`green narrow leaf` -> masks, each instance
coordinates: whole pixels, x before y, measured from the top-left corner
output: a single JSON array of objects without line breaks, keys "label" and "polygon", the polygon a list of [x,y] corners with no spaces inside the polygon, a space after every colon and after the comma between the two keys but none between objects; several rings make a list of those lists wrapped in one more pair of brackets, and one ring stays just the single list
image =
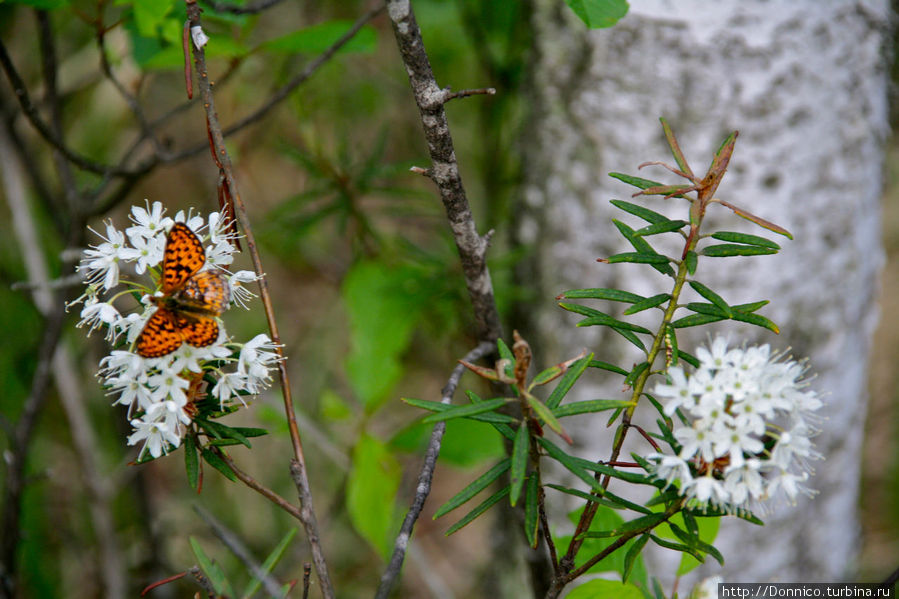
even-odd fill
[{"label": "green narrow leaf", "polygon": [[648,236],[676,231],[689,224],[687,221],[679,220],[672,220],[667,222],[650,225],[639,229],[635,231],[635,235],[643,237],[644,236]]},{"label": "green narrow leaf", "polygon": [[511,471],[510,476],[511,480],[510,503],[513,507],[516,505],[525,481],[529,454],[529,441],[530,437],[527,423],[522,422],[518,429],[513,446],[511,461]]},{"label": "green narrow leaf", "polygon": [[740,304],[732,306],[734,310],[745,313],[750,313],[754,312],[770,303],[768,300],[764,300],[745,304]]},{"label": "green narrow leaf", "polygon": [[619,408],[627,408],[635,406],[634,402],[623,400],[599,399],[597,400],[587,400],[565,404],[553,410],[554,415],[559,418],[586,413],[594,413]]},{"label": "green narrow leaf", "polygon": [[587,484],[592,489],[602,493],[602,489],[593,476],[579,464],[573,456],[570,456],[557,446],[543,437],[537,437],[536,440],[545,449],[548,456],[557,461],[563,466]]},{"label": "green narrow leaf", "polygon": [[663,293],[645,299],[639,302],[634,303],[632,306],[624,311],[623,315],[629,315],[637,313],[641,311],[655,307],[669,300],[671,296],[667,293]]},{"label": "green narrow leaf", "polygon": [[632,293],[616,289],[598,288],[586,288],[566,291],[555,299],[597,299],[622,302],[633,303],[643,300],[642,296]]},{"label": "green narrow leaf", "polygon": [[[297,533],[297,529],[292,527],[284,536],[275,548],[269,555],[261,566],[262,575],[269,575],[274,568],[281,559],[288,546]],[[261,579],[254,576],[250,581],[241,596],[245,598],[249,598],[258,591],[261,586]]]},{"label": "green narrow leaf", "polygon": [[684,155],[680,148],[672,129],[665,118],[661,116],[660,121],[663,127],[663,131],[667,142],[679,169],[690,177],[694,177],[694,175],[688,164]]},{"label": "green narrow leaf", "polygon": [[525,529],[526,535],[529,545],[532,549],[536,548],[538,540],[539,510],[538,502],[539,490],[539,482],[535,473],[531,473],[527,481],[527,486],[525,500]]},{"label": "green narrow leaf", "polygon": [[511,461],[507,458],[496,464],[489,470],[467,486],[454,496],[438,509],[432,518],[436,519],[455,509],[468,501],[493,482],[511,466]]},{"label": "green narrow leaf", "polygon": [[628,373],[628,371],[620,367],[606,362],[595,360],[591,360],[588,367],[596,368],[608,371],[622,375],[626,376]]},{"label": "green narrow leaf", "polygon": [[514,376],[513,369],[514,371],[515,358],[513,353],[506,343],[500,338],[497,341],[497,346],[500,359],[506,361],[505,372],[504,374],[508,377],[512,378]]},{"label": "green narrow leaf", "polygon": [[[715,316],[704,314],[693,314],[679,319],[671,323],[671,326],[676,329],[697,326],[719,321],[727,319],[725,316]],[[683,353],[681,353],[681,357],[683,357]]]},{"label": "green narrow leaf", "polygon": [[623,17],[626,15],[629,7],[627,0],[566,0],[566,2],[575,14],[591,29],[612,27]]},{"label": "green narrow leaf", "polygon": [[658,265],[668,265],[669,259],[661,254],[649,253],[627,252],[613,255],[602,261],[612,264],[619,263],[636,263]]},{"label": "green narrow leaf", "polygon": [[[647,255],[660,256],[646,239],[637,235],[634,230],[623,222],[613,219],[613,223],[619,231],[635,249],[638,256]],[[644,262],[645,258],[637,258],[638,262],[643,263],[648,263],[659,272],[673,277],[674,273],[666,256],[666,260],[664,264],[648,262]],[[610,258],[604,261],[610,263],[616,263]],[[620,256],[625,254],[618,254]]]},{"label": "green narrow leaf", "polygon": [[507,402],[506,398],[497,398],[495,399],[487,400],[477,404],[470,404],[459,406],[453,406],[451,409],[435,413],[422,419],[422,423],[433,423],[464,417],[469,417],[493,411]]},{"label": "green narrow leaf", "polygon": [[623,582],[627,582],[634,565],[642,550],[648,541],[649,539],[650,533],[645,533],[634,542],[629,549],[625,557],[624,568],[622,579]]},{"label": "green narrow leaf", "polygon": [[649,362],[644,362],[635,366],[625,379],[625,385],[633,386],[635,382],[643,372],[649,368]]},{"label": "green narrow leaf", "polygon": [[238,482],[238,478],[225,461],[212,451],[204,447],[201,451],[201,455],[205,461],[233,482]]},{"label": "green narrow leaf", "polygon": [[198,564],[203,571],[218,594],[234,597],[236,594],[224,573],[218,565],[207,556],[197,540],[193,537],[189,537],[190,543]]},{"label": "green narrow leaf", "polygon": [[765,247],[777,250],[782,248],[775,242],[763,237],[737,232],[721,231],[711,235],[712,238],[723,241]]},{"label": "green narrow leaf", "polygon": [[557,434],[563,438],[569,445],[574,443],[550,409],[537,398],[527,392],[524,397],[528,404],[535,413],[537,417],[544,421],[547,426]]},{"label": "green narrow leaf", "polygon": [[544,385],[559,377],[565,371],[558,365],[546,369],[537,374],[532,380],[528,389],[531,389],[535,386],[539,386]]},{"label": "green narrow leaf", "polygon": [[756,314],[749,314],[734,310],[733,319],[739,321],[746,322],[770,330],[779,335],[779,327],[774,322],[763,316]]},{"label": "green narrow leaf", "polygon": [[777,253],[777,250],[765,247],[733,244],[718,244],[707,246],[699,252],[705,256],[714,257],[748,256],[755,255],[768,255]]},{"label": "green narrow leaf", "polygon": [[[609,176],[640,189],[646,189],[657,186],[663,185],[662,183],[618,172],[610,172]],[[613,203],[620,201],[618,200],[613,200]]]},{"label": "green narrow leaf", "polygon": [[593,357],[592,353],[587,356],[573,363],[547,398],[546,404],[551,410],[558,406],[577,380],[591,363]]},{"label": "green narrow leaf", "polygon": [[704,562],[704,557],[700,551],[686,545],[666,540],[655,535],[650,535],[652,541],[662,547],[673,550],[689,554],[701,563]]},{"label": "green narrow leaf", "polygon": [[646,334],[653,334],[650,330],[642,326],[619,320],[607,315],[603,314],[588,317],[577,323],[577,327],[596,326],[607,326],[618,329]]},{"label": "green narrow leaf", "polygon": [[695,275],[698,263],[698,256],[696,252],[692,250],[687,252],[685,257],[685,261],[688,273],[691,276]]},{"label": "green narrow leaf", "polygon": [[209,420],[197,418],[195,422],[206,431],[212,433],[217,439],[231,439],[250,448],[252,447],[248,439],[237,430],[231,427]]},{"label": "green narrow leaf", "polygon": [[[671,222],[666,216],[636,204],[620,200],[611,200],[612,204],[622,210],[638,217],[652,224],[659,224]],[[647,182],[652,184],[645,187],[649,187],[656,184],[652,182]]]},{"label": "green narrow leaf", "polygon": [[510,487],[507,486],[493,494],[454,524],[446,531],[445,535],[448,536],[456,532],[474,520],[506,496],[510,491]]},{"label": "green narrow leaf", "polygon": [[703,284],[697,281],[689,281],[689,285],[698,293],[717,307],[729,318],[733,318],[733,313],[727,302],[716,293]]},{"label": "green narrow leaf", "polygon": [[187,434],[184,439],[185,467],[189,485],[196,490],[199,482],[199,459],[197,451],[196,442],[193,434]]},{"label": "green narrow leaf", "polygon": [[232,430],[239,432],[243,436],[248,438],[262,436],[269,434],[269,430],[261,428],[243,427],[232,427]]},{"label": "green narrow leaf", "polygon": [[[401,401],[415,407],[418,407],[433,412],[441,413],[458,407],[451,404],[445,404],[439,401],[425,400],[410,398],[401,398]],[[518,421],[514,417],[504,414],[496,412],[487,412],[485,413],[469,416],[470,419],[484,422],[495,423],[504,423],[506,424]],[[485,401],[478,398],[479,403]]]}]

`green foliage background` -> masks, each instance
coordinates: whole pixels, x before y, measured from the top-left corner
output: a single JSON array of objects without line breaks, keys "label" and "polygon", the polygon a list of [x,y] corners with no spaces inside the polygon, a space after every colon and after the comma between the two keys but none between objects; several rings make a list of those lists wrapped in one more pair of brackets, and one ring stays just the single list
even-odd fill
[{"label": "green foliage background", "polygon": [[[409,172],[410,165],[428,166],[418,116],[387,20],[382,15],[262,121],[227,139],[240,187],[261,241],[289,363],[326,551],[342,597],[370,596],[400,518],[415,489],[417,471],[430,428],[419,423],[421,412],[398,401],[401,395],[436,399],[453,363],[473,345],[471,311],[443,211],[429,181]],[[501,313],[534,301],[525,284],[513,284],[510,267],[529,250],[509,246],[506,236],[521,166],[519,146],[527,135],[527,71],[531,36],[526,3],[515,0],[417,0],[413,3],[439,84],[457,89],[495,86],[498,94],[451,102],[447,107],[463,179],[482,231],[498,229],[489,258]],[[0,3],[0,33],[30,90],[40,89],[40,59],[32,7],[49,10],[59,50],[64,129],[71,146],[98,160],[114,161],[140,130],[125,104],[100,74],[92,19],[100,5],[107,23],[120,23],[107,34],[112,69],[136,91],[151,120],[184,101],[181,44],[184,5],[172,0],[112,1],[30,0]],[[77,359],[90,420],[99,437],[98,460],[115,488],[115,518],[133,595],[145,585],[188,568],[197,561],[189,535],[243,587],[243,566],[221,546],[190,508],[199,502],[244,538],[261,561],[296,522],[249,491],[206,467],[200,496],[188,486],[180,453],[145,466],[127,466],[137,453],[125,445],[127,427],[125,411],[113,407],[92,375],[107,346],[97,335],[86,342],[72,314],[63,338]],[[40,419],[30,458],[23,516],[25,535],[20,547],[24,597],[99,597],[95,540],[88,516],[88,500],[64,414],[53,394]],[[287,1],[259,17],[218,14],[207,8],[204,16],[219,116],[226,126],[249,113],[345,31],[370,5],[359,0]],[[414,546],[427,553],[427,566],[459,596],[477,596],[483,578],[492,576],[490,561],[491,518],[481,519],[447,540],[432,511],[505,450],[498,435],[487,424],[453,420],[445,438],[434,493],[417,527]],[[0,348],[0,412],[5,423],[17,420],[33,374],[43,321],[26,295],[9,287],[27,278],[14,235],[0,235],[0,339],[13,340]],[[130,205],[159,200],[172,212],[191,205],[205,212],[216,209],[216,170],[205,151],[188,160],[156,169],[107,215],[123,227]],[[253,452],[235,448],[231,454],[245,469],[286,498],[296,496],[287,472],[289,442],[277,391],[272,391],[226,421],[233,426],[265,426],[273,434],[253,440]],[[205,141],[202,107],[195,104],[166,123],[161,141],[180,149]],[[41,238],[52,274],[58,272],[66,225],[52,207],[34,202]],[[249,338],[265,329],[259,302],[247,313],[234,309],[224,316],[231,335]],[[275,572],[283,581],[297,577],[308,556],[304,541],[294,540]],[[428,596],[414,559],[405,565],[402,597]],[[3,115],[15,113],[6,81],[0,84]],[[567,2],[587,22],[594,18],[590,2]],[[52,153],[37,143],[39,167],[52,172]],[[885,474],[895,506],[899,477],[895,467]],[[194,592],[192,584],[173,583],[175,597]],[[78,172],[80,185],[96,183],[96,176]],[[9,224],[8,206],[2,204],[0,218]],[[36,142],[33,131],[21,126],[23,136]]]}]

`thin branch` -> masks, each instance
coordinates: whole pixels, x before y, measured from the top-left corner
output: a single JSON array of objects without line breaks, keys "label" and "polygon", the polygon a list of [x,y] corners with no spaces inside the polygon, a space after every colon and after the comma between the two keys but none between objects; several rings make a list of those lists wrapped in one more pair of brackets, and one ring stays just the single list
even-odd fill
[{"label": "thin branch", "polygon": [[[290,467],[301,498],[301,518],[311,549],[317,573],[326,599],[332,599],[334,594],[320,542],[306,473],[305,460],[293,405],[288,374],[267,281],[249,218],[234,176],[230,158],[224,143],[224,138],[215,107],[203,49],[193,44],[193,51],[199,90],[205,110],[209,134],[216,161],[220,166],[233,200],[236,216],[245,236],[245,240],[258,278],[260,295],[273,342],[280,360],[278,361],[279,377],[285,413],[293,446],[294,458]],[[201,27],[201,9],[195,0],[186,0],[187,15],[192,27]]]},{"label": "thin branch", "polygon": [[496,95],[496,89],[492,87],[484,88],[462,90],[456,92],[452,92],[449,90],[444,90],[446,93],[444,103],[454,99],[466,98],[475,95]]},{"label": "thin branch", "polygon": [[308,596],[310,584],[310,578],[312,566],[308,562],[303,564],[303,584],[302,588],[303,590],[302,599],[308,599]]},{"label": "thin branch", "polygon": [[[434,472],[446,426],[446,422],[439,422],[433,428],[431,437],[419,475],[415,495],[394,543],[394,548],[390,561],[381,578],[375,597],[379,599],[387,599],[401,570],[407,547],[415,525],[430,491]],[[450,404],[465,368],[460,362],[454,369],[447,383],[443,388],[441,403]],[[466,362],[472,362],[494,351],[494,344],[490,342],[482,342],[465,356],[462,360]]]},{"label": "thin branch", "polygon": [[408,0],[388,0],[387,5],[395,36],[410,82],[428,145],[432,166],[427,173],[437,186],[447,214],[460,257],[467,288],[472,302],[477,326],[477,338],[481,341],[494,341],[501,336],[501,326],[485,256],[488,244],[478,233],[464,189],[456,160],[452,138],[444,109],[449,93],[439,87],[435,79],[412,8]]},{"label": "thin branch", "polygon": [[47,142],[60,152],[71,162],[80,168],[101,175],[118,175],[129,174],[128,170],[94,161],[71,150],[59,136],[43,121],[29,95],[26,87],[10,58],[2,40],[0,40],[0,64],[6,74],[14,94],[18,99],[20,106],[28,120]]},{"label": "thin branch", "polygon": [[318,530],[317,520],[313,507],[311,489],[305,469],[305,463],[297,459],[292,459],[290,466],[291,475],[299,494],[301,509],[301,521],[306,531],[312,554],[313,560],[322,588],[322,594],[328,599],[333,599],[335,595],[329,576],[326,562]]},{"label": "thin branch", "polygon": [[280,585],[270,573],[266,573],[253,557],[241,539],[232,531],[226,527],[208,511],[199,505],[193,505],[194,509],[209,526],[215,535],[244,565],[252,574],[256,578],[261,581],[267,593],[272,597],[281,597]]},{"label": "thin branch", "polygon": [[302,523],[302,515],[300,509],[260,483],[252,477],[238,468],[230,456],[215,446],[212,450],[227,463],[238,479],[250,488],[254,490]]},{"label": "thin branch", "polygon": [[204,4],[208,5],[214,12],[227,13],[238,15],[251,14],[257,14],[266,10],[282,2],[284,0],[257,0],[244,5],[237,5],[226,2],[222,2],[217,0],[202,0]]}]

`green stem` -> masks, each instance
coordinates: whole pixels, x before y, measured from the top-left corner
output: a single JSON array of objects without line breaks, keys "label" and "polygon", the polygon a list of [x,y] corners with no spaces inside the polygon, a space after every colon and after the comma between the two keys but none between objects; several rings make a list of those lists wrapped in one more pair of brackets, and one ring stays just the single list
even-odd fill
[{"label": "green stem", "polygon": [[[630,421],[649,376],[652,372],[652,367],[658,355],[662,351],[667,330],[678,307],[678,300],[688,274],[686,260],[680,260],[678,264],[678,268],[670,299],[658,331],[654,338],[653,343],[647,355],[648,367],[634,380],[631,399],[633,406],[627,409],[622,417],[622,421],[617,429],[609,462],[617,461],[630,426]],[[574,578],[573,574],[581,569],[571,572],[575,558],[584,541],[582,536],[590,527],[599,506],[598,502],[588,502],[584,509],[567,552],[560,562],[562,570],[569,573],[564,577],[567,582]],[[690,251],[694,250],[698,241],[698,235],[691,235],[688,239],[683,253],[684,257]],[[611,480],[607,474],[601,481],[602,488],[606,490]],[[598,482],[601,474],[597,473],[596,478]]]}]

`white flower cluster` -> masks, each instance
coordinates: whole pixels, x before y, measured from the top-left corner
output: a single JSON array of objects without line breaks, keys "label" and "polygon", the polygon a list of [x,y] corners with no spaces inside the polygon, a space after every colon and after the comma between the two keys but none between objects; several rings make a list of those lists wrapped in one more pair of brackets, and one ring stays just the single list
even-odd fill
[{"label": "white flower cluster", "polygon": [[[134,344],[156,308],[150,298],[158,293],[160,274],[168,230],[174,222],[184,222],[206,246],[206,268],[218,268],[227,273],[231,289],[231,301],[244,307],[253,294],[241,285],[258,279],[252,271],[229,272],[224,268],[233,262],[233,237],[220,213],[211,213],[206,220],[195,214],[178,212],[173,219],[166,216],[161,202],[154,202],[152,206],[134,206],[129,217],[134,224],[122,232],[107,221],[105,236],[95,232],[104,241],[84,251],[79,269],[88,285],[85,293],[72,304],[84,303],[78,327],[88,326],[88,334],[97,328],[106,327],[106,338],[116,349],[101,360],[98,376],[116,399],[115,404],[127,405],[134,432],[128,439],[129,446],[144,441],[141,456],[148,452],[155,458],[179,446],[191,418],[191,402],[198,398],[190,382],[200,383],[205,374],[217,379],[210,392],[224,406],[237,400],[243,402],[243,395],[258,393],[271,383],[270,371],[280,358],[268,335],[261,334],[244,344],[229,339],[223,325],[219,322],[219,338],[211,345],[199,349],[184,342],[173,352],[157,358],[144,358],[133,351]],[[142,297],[139,311],[124,315],[116,307],[122,297],[136,294]],[[122,275],[146,275],[149,285]]]},{"label": "white flower cluster", "polygon": [[655,453],[648,456],[656,475],[671,484],[678,480],[679,492],[695,505],[716,507],[726,511],[748,509],[751,503],[783,498],[794,504],[799,493],[812,494],[803,484],[813,472],[808,461],[822,458],[814,449],[811,438],[817,431],[812,424],[817,418],[814,412],[822,406],[821,400],[803,379],[804,365],[791,360],[782,360],[782,355],[772,355],[768,346],[729,349],[725,338],[717,337],[708,348],[702,347],[696,353],[701,365],[689,378],[681,367],[669,368],[669,384],[658,384],[653,391],[664,404],[664,413],[670,417],[678,410],[689,422],[689,426],[675,427],[674,435],[681,448],[677,455]]}]

